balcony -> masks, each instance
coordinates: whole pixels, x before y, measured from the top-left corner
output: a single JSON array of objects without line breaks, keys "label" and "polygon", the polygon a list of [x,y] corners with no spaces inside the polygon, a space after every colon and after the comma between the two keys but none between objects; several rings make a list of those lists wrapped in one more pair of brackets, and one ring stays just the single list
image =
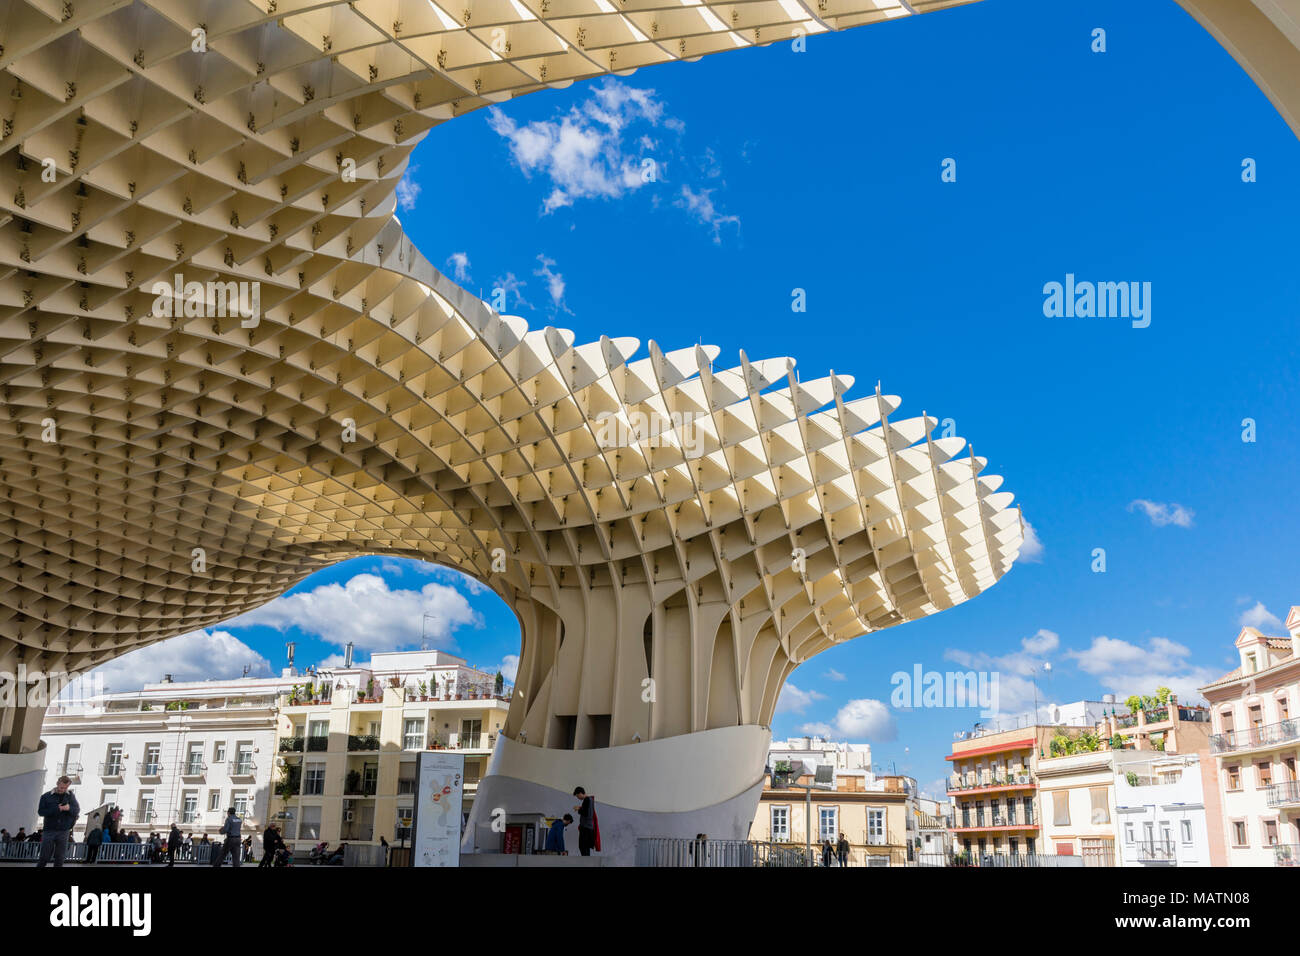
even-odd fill
[{"label": "balcony", "polygon": [[1270,808],[1295,807],[1300,807],[1300,781],[1290,781],[1274,784],[1267,789],[1267,803]]},{"label": "balcony", "polygon": [[155,811],[151,810],[137,810],[133,813],[132,818],[133,822],[143,825],[151,825],[156,819]]},{"label": "balcony", "polygon": [[99,764],[99,776],[106,779],[113,778],[124,778],[124,764],[120,759],[106,761]]},{"label": "balcony", "polygon": [[156,779],[161,778],[163,771],[162,762],[155,760],[137,763],[136,768],[137,775],[143,779]]},{"label": "balcony", "polygon": [[1136,857],[1139,862],[1164,862],[1171,863],[1176,860],[1175,845],[1173,840],[1153,839],[1136,843]]},{"label": "balcony", "polygon": [[376,735],[348,735],[348,752],[357,752],[376,751],[380,750],[380,738]]},{"label": "balcony", "polygon": [[1211,753],[1218,754],[1263,749],[1300,741],[1300,720],[1290,719],[1275,723],[1210,736]]},{"label": "balcony", "polygon": [[67,776],[74,782],[79,782],[82,770],[82,765],[77,762],[64,762],[57,765],[56,771],[59,776]]},{"label": "balcony", "polygon": [[180,776],[184,778],[199,778],[205,775],[207,768],[206,762],[190,760],[181,766]]},{"label": "balcony", "polygon": [[316,735],[305,738],[306,748],[306,752],[325,752],[328,748],[328,743],[329,739],[327,735]]},{"label": "balcony", "polygon": [[305,742],[305,738],[301,736],[281,738],[278,749],[280,753],[303,753]]},{"label": "balcony", "polygon": [[1026,789],[1036,786],[1033,774],[1023,772],[1007,774],[974,776],[953,775],[949,778],[948,793],[983,791],[995,791],[1001,789]]},{"label": "balcony", "polygon": [[256,769],[256,765],[251,758],[245,759],[242,758],[227,762],[227,771],[229,776],[233,778],[245,778],[255,776]]},{"label": "balcony", "polygon": [[1295,867],[1300,866],[1300,844],[1276,844],[1272,847],[1275,858],[1275,866],[1282,866]]}]

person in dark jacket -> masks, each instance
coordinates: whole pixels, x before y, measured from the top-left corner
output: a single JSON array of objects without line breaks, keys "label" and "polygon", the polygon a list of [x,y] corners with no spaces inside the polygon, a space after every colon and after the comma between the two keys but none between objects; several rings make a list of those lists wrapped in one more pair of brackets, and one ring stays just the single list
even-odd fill
[{"label": "person in dark jacket", "polygon": [[173,866],[176,852],[181,848],[183,836],[176,823],[173,823],[170,830],[167,843],[167,866]]},{"label": "person in dark jacket", "polygon": [[80,814],[79,806],[74,794],[68,789],[71,782],[69,776],[60,776],[53,790],[43,795],[39,801],[38,812],[43,817],[43,824],[40,855],[37,866],[43,868],[52,858],[56,867],[62,867],[65,858],[71,832]]},{"label": "person in dark jacket", "polygon": [[841,867],[847,867],[849,858],[850,848],[849,842],[842,831],[839,835],[837,847],[838,862]]},{"label": "person in dark jacket", "polygon": [[86,834],[85,841],[87,849],[84,863],[88,864],[92,864],[96,862],[101,844],[104,836],[104,831],[102,827],[92,826]]},{"label": "person in dark jacket", "polygon": [[581,856],[589,856],[595,845],[595,816],[594,797],[587,794],[584,788],[580,786],[573,791],[573,795],[582,802],[573,809],[579,813],[579,851]]},{"label": "person in dark jacket", "polygon": [[212,866],[217,867],[221,866],[227,854],[231,855],[231,861],[234,868],[238,868],[241,864],[241,822],[233,807],[227,810],[227,819],[218,832],[224,837],[223,842],[214,847]]},{"label": "person in dark jacket", "polygon": [[544,848],[546,852],[561,855],[567,855],[565,843],[565,827],[573,823],[573,817],[566,813],[562,818],[554,821],[547,832]]}]

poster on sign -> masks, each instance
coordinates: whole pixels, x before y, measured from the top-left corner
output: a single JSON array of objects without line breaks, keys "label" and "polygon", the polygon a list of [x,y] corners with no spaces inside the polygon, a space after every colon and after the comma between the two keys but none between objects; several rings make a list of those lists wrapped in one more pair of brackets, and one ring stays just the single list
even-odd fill
[{"label": "poster on sign", "polygon": [[461,834],[464,770],[464,755],[439,752],[421,752],[418,759],[417,788],[413,824],[413,865],[427,867],[455,867],[459,865],[459,850]]}]

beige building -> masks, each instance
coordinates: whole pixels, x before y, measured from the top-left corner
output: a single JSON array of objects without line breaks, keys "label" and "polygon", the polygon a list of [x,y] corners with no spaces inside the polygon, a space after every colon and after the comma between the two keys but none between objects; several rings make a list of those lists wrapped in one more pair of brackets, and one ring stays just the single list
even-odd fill
[{"label": "beige building", "polygon": [[1107,749],[1092,752],[1045,758],[1037,761],[1036,769],[1042,814],[1042,852],[1049,855],[1082,855],[1086,866],[1116,866],[1115,839],[1115,798],[1113,752]]},{"label": "beige building", "polygon": [[466,818],[507,712],[509,687],[498,686],[495,675],[470,667],[462,660],[439,650],[373,654],[368,667],[347,667],[319,673],[310,686],[310,698],[305,684],[282,698],[277,728],[273,818],[282,822],[285,837],[303,849],[319,842],[377,845],[381,837],[396,846],[409,837],[418,753],[428,750],[451,751],[465,755],[465,786],[462,821]]},{"label": "beige building", "polygon": [[1222,801],[1222,824],[1229,865],[1300,865],[1300,782],[1297,777],[1300,747],[1300,607],[1292,607],[1286,619],[1289,637],[1269,637],[1252,627],[1244,627],[1234,643],[1240,658],[1239,667],[1200,690],[1209,702],[1214,730],[1209,747],[1217,759],[1218,783]]}]

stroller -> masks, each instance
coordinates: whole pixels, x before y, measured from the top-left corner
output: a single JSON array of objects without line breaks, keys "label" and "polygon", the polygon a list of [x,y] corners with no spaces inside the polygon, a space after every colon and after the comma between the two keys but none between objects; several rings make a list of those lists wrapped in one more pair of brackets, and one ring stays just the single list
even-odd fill
[{"label": "stroller", "polygon": [[293,858],[292,851],[282,843],[274,854],[272,867],[282,867],[293,866]]}]

